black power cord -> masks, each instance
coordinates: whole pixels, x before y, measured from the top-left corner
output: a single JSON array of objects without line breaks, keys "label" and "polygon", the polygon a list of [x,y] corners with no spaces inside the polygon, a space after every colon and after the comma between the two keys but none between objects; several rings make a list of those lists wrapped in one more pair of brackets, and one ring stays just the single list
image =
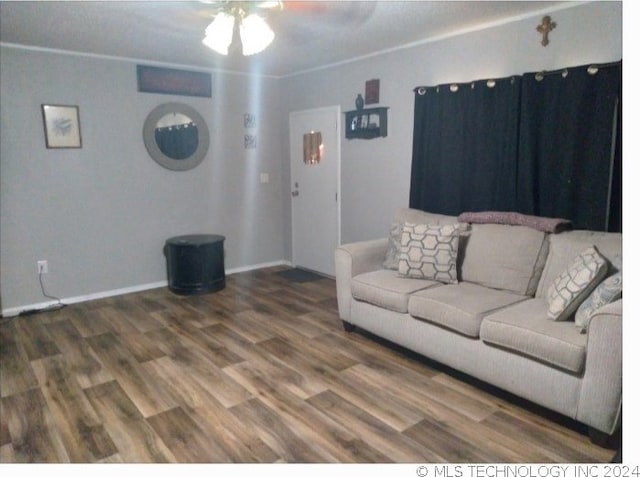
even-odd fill
[{"label": "black power cord", "polygon": [[41,289],[43,296],[51,299],[56,300],[56,303],[46,307],[42,308],[38,308],[28,309],[24,310],[17,315],[10,318],[5,318],[3,317],[0,321],[0,325],[7,325],[13,322],[17,317],[32,315],[45,312],[50,312],[59,310],[67,306],[67,304],[63,303],[60,298],[50,295],[46,293],[42,276],[42,274],[39,270],[38,276]]},{"label": "black power cord", "polygon": [[43,296],[57,301],[58,302],[54,305],[51,306],[63,307],[66,306],[64,303],[62,303],[61,299],[55,296],[49,295],[46,293],[42,277],[42,273],[39,273],[39,281],[41,288]]},{"label": "black power cord", "polygon": [[46,293],[44,285],[41,271],[38,274],[41,290],[44,297],[56,300],[57,303],[44,308],[23,310],[18,316],[26,316],[44,312],[48,312],[60,310],[68,305],[63,303],[59,297],[53,296]]}]

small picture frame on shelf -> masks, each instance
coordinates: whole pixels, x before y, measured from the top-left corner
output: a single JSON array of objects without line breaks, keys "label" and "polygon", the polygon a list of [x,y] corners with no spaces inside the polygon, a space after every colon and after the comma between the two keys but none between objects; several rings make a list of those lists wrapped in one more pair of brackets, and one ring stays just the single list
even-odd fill
[{"label": "small picture frame on shelf", "polygon": [[379,95],[380,79],[373,79],[366,81],[365,86],[365,104],[374,104],[379,102]]},{"label": "small picture frame on shelf", "polygon": [[57,105],[41,104],[46,146],[48,149],[65,148],[82,148],[79,116],[79,107],[71,105]]}]

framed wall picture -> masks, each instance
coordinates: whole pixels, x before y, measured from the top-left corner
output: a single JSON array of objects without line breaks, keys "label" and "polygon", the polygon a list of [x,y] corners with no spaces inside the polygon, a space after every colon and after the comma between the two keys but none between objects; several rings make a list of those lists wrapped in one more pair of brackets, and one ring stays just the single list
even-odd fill
[{"label": "framed wall picture", "polygon": [[379,102],[379,97],[380,79],[373,79],[365,82],[365,104],[374,104]]},{"label": "framed wall picture", "polygon": [[42,112],[46,144],[46,148],[80,148],[82,147],[79,117],[79,110],[78,106],[61,105],[52,105],[42,104]]}]

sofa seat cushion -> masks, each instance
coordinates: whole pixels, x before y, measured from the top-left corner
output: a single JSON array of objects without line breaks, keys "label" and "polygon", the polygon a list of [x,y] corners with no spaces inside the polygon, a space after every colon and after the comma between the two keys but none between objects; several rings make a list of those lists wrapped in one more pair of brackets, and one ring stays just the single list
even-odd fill
[{"label": "sofa seat cushion", "polygon": [[474,284],[462,282],[457,284],[445,285],[440,287],[423,290],[415,293],[409,298],[408,311],[410,315],[442,326],[473,338],[478,338],[481,323],[485,315],[491,312],[513,304],[526,299],[527,298],[513,293],[488,288]]},{"label": "sofa seat cushion", "polygon": [[409,297],[414,292],[432,287],[441,286],[440,282],[429,280],[421,280],[399,277],[396,271],[392,270],[383,269],[361,274],[354,277],[351,284],[353,297],[358,300],[363,301],[394,311],[401,313],[407,313]]},{"label": "sofa seat cushion", "polygon": [[495,345],[523,354],[565,370],[578,374],[582,372],[586,357],[587,335],[581,333],[572,321],[551,321],[546,316],[548,305],[545,299],[530,299],[486,316],[482,322],[480,329],[480,339],[487,343]]}]

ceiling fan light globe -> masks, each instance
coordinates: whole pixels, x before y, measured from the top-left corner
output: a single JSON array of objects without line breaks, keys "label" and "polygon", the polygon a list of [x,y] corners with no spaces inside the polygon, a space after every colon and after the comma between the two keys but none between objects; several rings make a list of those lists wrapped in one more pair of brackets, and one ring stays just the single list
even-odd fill
[{"label": "ceiling fan light globe", "polygon": [[242,44],[242,51],[244,56],[252,55],[261,52],[269,46],[275,37],[274,33],[265,20],[256,14],[251,14],[242,19],[239,27]]},{"label": "ceiling fan light globe", "polygon": [[232,41],[234,24],[235,20],[233,16],[221,11],[215,16],[213,22],[205,29],[205,36],[202,42],[204,45],[223,55],[228,55],[228,50]]}]

